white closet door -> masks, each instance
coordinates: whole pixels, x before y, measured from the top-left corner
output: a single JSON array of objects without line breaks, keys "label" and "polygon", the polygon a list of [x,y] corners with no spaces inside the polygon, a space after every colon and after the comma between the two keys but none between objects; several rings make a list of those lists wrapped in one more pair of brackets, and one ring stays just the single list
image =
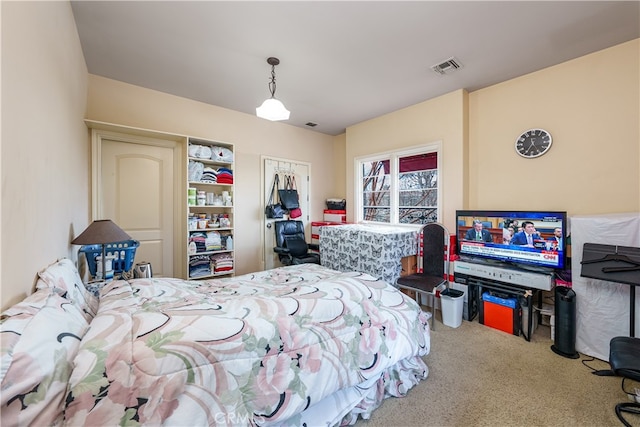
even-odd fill
[{"label": "white closet door", "polygon": [[179,199],[174,194],[174,148],[126,142],[103,138],[101,144],[99,208],[96,218],[110,218],[134,239],[140,241],[140,247],[136,250],[135,262],[147,261],[151,263],[154,276],[174,276],[174,262],[173,258],[174,240],[174,205]]}]

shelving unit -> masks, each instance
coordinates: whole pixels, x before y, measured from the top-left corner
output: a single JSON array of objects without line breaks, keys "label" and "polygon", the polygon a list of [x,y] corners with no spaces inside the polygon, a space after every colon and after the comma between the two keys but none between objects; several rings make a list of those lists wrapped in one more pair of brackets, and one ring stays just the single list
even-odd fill
[{"label": "shelving unit", "polygon": [[233,275],[235,262],[233,239],[235,221],[233,201],[235,196],[233,176],[234,162],[234,144],[198,139],[189,137],[188,141],[187,188],[187,275],[190,280]]}]

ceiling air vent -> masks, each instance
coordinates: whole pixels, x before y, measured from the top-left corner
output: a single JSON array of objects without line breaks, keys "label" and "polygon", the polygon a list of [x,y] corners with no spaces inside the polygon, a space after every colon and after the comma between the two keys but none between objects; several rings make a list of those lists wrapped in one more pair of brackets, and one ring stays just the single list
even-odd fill
[{"label": "ceiling air vent", "polygon": [[463,67],[458,59],[452,57],[441,63],[431,66],[432,70],[440,75],[449,74],[458,69]]}]

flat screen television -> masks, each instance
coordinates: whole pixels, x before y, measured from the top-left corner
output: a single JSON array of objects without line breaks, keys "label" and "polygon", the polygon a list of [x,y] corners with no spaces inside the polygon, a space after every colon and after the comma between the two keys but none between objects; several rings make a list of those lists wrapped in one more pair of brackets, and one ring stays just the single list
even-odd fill
[{"label": "flat screen television", "polygon": [[500,211],[478,210],[457,210],[456,215],[457,251],[461,259],[474,262],[497,263],[505,263],[516,267],[547,272],[564,269],[566,260],[566,250],[567,216],[566,212],[554,211]]}]

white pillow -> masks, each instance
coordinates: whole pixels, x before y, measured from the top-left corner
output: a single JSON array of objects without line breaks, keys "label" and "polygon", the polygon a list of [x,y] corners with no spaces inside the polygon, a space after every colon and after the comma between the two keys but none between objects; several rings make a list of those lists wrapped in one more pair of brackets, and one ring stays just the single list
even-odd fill
[{"label": "white pillow", "polygon": [[60,295],[52,288],[39,290],[2,313],[0,324],[1,357],[0,362],[0,409],[2,425],[59,425],[62,421],[69,379],[73,368],[73,361],[78,351],[79,345],[89,326],[83,314],[76,305]]},{"label": "white pillow", "polygon": [[36,289],[41,289],[52,288],[61,296],[68,299],[84,313],[87,322],[90,322],[97,312],[98,304],[98,299],[90,292],[85,287],[74,263],[70,260],[65,258],[58,261],[50,265],[38,273],[39,278],[36,284]]}]

